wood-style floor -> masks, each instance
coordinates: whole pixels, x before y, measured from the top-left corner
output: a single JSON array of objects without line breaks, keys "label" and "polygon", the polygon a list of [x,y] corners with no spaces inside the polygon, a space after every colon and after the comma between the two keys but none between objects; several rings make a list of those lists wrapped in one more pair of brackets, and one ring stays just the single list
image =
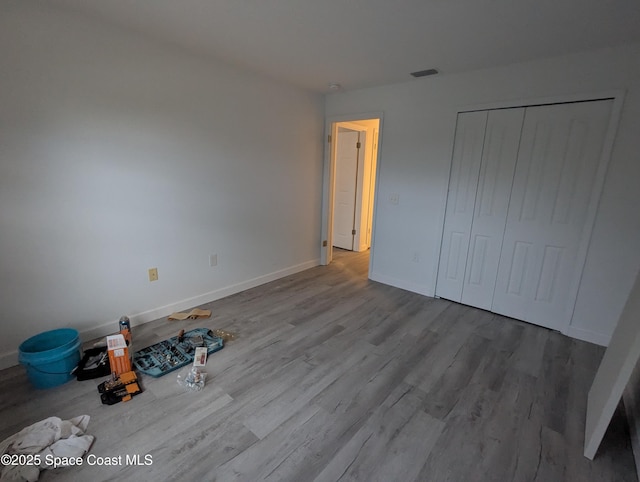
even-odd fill
[{"label": "wood-style floor", "polygon": [[260,481],[514,481],[637,481],[627,428],[623,416],[618,412],[594,462],[582,456],[587,393],[604,349],[535,326],[443,300],[432,299],[367,280],[368,255],[336,251],[332,266],[318,267],[203,306],[214,311],[210,320],[172,322],[162,319],[133,329],[137,349],[177,334],[181,328],[210,327],[233,331],[238,337],[209,359],[207,385],[202,392],[186,393],[176,382],[176,372],[157,379],[141,376],[146,391],[129,402],[111,406],[101,405],[96,389],[99,380],[71,383],[42,392],[29,387],[20,366],[0,372],[0,441],[28,425],[54,414],[64,419],[83,414],[91,415],[88,432],[97,437],[90,452],[98,456],[152,455],[151,466],[77,467],[42,472],[41,481]]}]

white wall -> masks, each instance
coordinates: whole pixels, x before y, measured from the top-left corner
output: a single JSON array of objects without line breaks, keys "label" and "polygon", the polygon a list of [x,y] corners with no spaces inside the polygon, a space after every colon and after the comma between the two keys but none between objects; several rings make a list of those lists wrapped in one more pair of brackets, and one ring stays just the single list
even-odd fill
[{"label": "white wall", "polygon": [[[608,342],[640,265],[640,160],[638,145],[640,132],[640,44],[604,50],[455,75],[441,75],[394,85],[329,95],[326,101],[326,115],[330,117],[376,111],[384,111],[384,124],[381,134],[381,159],[374,239],[375,256],[371,278],[431,296],[434,290],[457,108],[479,104],[622,89],[627,91],[621,119],[606,180],[570,331],[572,336],[604,344]],[[400,204],[394,205],[389,202],[390,193],[400,193]],[[415,252],[419,255],[419,263],[411,262]]]},{"label": "white wall", "polygon": [[[136,324],[317,264],[320,250],[323,114],[323,97],[227,67],[80,16],[27,0],[4,0],[0,5],[0,316],[3,334],[0,338],[0,367],[14,363],[19,342],[41,331],[67,326],[81,330],[85,337],[116,330],[119,315],[134,315]],[[147,268],[159,269],[159,282],[149,283]],[[218,267],[209,267],[210,253],[218,254]]]}]

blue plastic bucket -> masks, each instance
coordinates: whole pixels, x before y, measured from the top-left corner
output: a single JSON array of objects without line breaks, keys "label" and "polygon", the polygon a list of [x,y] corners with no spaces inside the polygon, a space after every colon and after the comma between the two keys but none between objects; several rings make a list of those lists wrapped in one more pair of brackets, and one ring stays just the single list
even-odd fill
[{"label": "blue plastic bucket", "polygon": [[37,388],[50,388],[63,384],[75,377],[70,373],[78,364],[81,358],[79,333],[76,329],[62,328],[41,333],[26,340],[19,347],[19,362],[26,367],[28,379]]}]

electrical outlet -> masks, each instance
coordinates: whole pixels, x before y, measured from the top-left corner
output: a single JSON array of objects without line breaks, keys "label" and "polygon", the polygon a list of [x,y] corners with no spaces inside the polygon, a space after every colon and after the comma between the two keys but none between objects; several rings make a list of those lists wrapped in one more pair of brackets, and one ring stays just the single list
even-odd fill
[{"label": "electrical outlet", "polygon": [[212,267],[217,266],[217,254],[210,254],[209,259],[209,263],[211,268]]},{"label": "electrical outlet", "polygon": [[391,204],[398,205],[399,203],[399,194],[397,193],[391,193],[389,196],[389,201]]},{"label": "electrical outlet", "polygon": [[416,252],[413,254],[412,261],[415,263],[419,263],[420,257],[418,252]]},{"label": "electrical outlet", "polygon": [[157,268],[152,268],[148,270],[149,281],[152,282],[158,280],[158,272]]}]

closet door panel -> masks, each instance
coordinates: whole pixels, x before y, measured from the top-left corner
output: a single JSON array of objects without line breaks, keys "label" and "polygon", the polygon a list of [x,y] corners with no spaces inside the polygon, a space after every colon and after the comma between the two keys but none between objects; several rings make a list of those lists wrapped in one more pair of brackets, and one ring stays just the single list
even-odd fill
[{"label": "closet door panel", "polygon": [[485,110],[480,112],[458,113],[449,185],[436,289],[436,296],[460,302],[462,293],[471,227],[475,203],[477,186],[488,114]]},{"label": "closet door panel", "polygon": [[571,316],[584,259],[579,256],[582,244],[587,242],[592,227],[587,221],[589,206],[598,201],[599,191],[594,184],[600,162],[612,105],[612,100],[530,107],[526,109],[498,272],[491,311],[554,329],[562,329]]},{"label": "closet door panel", "polygon": [[482,308],[487,310],[491,309],[508,209],[525,109],[521,108],[489,111],[488,118],[470,238],[470,244],[466,266],[467,266],[461,299],[462,303]]}]

